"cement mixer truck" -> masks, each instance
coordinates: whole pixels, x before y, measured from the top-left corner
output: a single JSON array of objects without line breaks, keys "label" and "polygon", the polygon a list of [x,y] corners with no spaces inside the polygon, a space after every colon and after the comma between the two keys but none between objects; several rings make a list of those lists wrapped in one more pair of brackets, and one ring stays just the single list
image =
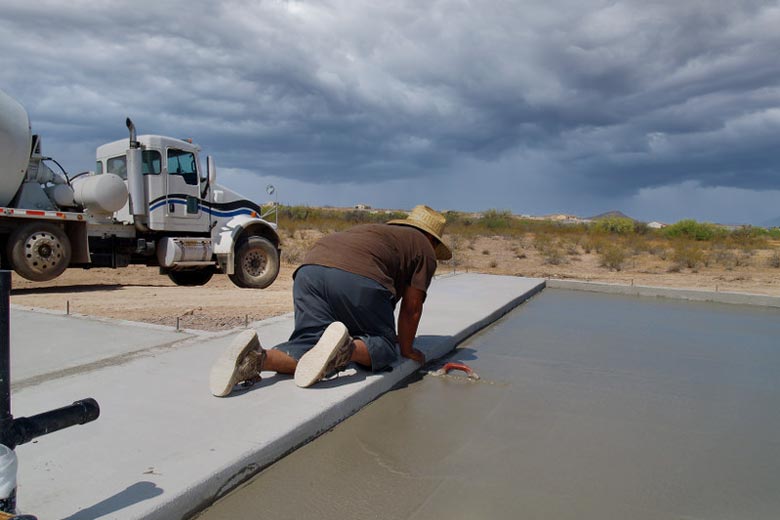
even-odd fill
[{"label": "cement mixer truck", "polygon": [[261,207],[216,182],[216,171],[213,159],[207,156],[207,169],[203,172],[199,156],[200,148],[191,141],[156,135],[137,135],[131,119],[125,121],[130,137],[97,147],[95,171],[68,176],[62,168],[57,172],[48,166],[55,161],[42,155],[40,138],[32,133],[27,112],[17,101],[0,90],[0,262],[3,268],[11,268],[24,278],[35,281],[56,279],[66,268],[123,267],[133,264],[156,266],[177,285],[194,286],[206,284],[215,273],[225,273],[236,286],[247,288],[266,288],[276,279],[279,270],[280,242],[276,225],[269,217],[274,207],[264,213]]}]

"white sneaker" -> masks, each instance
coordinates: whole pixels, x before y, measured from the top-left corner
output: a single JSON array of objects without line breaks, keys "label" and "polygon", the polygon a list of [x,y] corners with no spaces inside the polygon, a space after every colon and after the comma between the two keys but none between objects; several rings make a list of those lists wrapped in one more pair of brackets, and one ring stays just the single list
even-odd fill
[{"label": "white sneaker", "polygon": [[302,356],[297,365],[294,376],[295,383],[300,387],[308,387],[320,380],[327,374],[345,367],[350,361],[354,348],[354,344],[344,324],[340,322],[333,322],[326,329],[316,345]]},{"label": "white sneaker", "polygon": [[213,366],[210,373],[209,383],[211,391],[214,396],[221,397],[227,396],[240,381],[246,386],[250,386],[262,379],[260,375],[266,356],[266,351],[261,347],[255,330],[246,330],[239,334],[225,350]]}]

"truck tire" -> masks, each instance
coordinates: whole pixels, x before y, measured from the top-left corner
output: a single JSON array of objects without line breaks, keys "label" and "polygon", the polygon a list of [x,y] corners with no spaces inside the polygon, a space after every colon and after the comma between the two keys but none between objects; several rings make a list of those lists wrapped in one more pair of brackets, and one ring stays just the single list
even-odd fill
[{"label": "truck tire", "polygon": [[12,268],[21,276],[32,281],[47,281],[58,277],[69,265],[71,257],[71,247],[69,239],[61,227],[49,222],[30,222],[19,227],[10,235],[7,246],[7,254]]},{"label": "truck tire", "polygon": [[238,244],[235,255],[235,273],[228,276],[237,287],[262,289],[271,285],[278,275],[280,266],[279,253],[277,249],[268,239],[258,236],[250,236]]},{"label": "truck tire", "polygon": [[170,280],[179,286],[202,286],[209,282],[214,273],[214,269],[210,267],[206,268],[174,271],[170,271],[167,273]]}]

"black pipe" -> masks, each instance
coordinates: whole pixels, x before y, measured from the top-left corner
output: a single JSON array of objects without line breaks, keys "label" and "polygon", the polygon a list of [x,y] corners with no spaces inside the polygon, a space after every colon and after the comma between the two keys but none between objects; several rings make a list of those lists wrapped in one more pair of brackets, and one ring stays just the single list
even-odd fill
[{"label": "black pipe", "polygon": [[10,302],[11,280],[11,272],[7,270],[0,270],[0,431],[5,430],[8,422],[14,420],[11,414],[10,401]]},{"label": "black pipe", "polygon": [[93,398],[87,398],[66,406],[29,417],[14,418],[10,427],[0,432],[0,442],[13,450],[18,445],[26,443],[36,438],[71,426],[84,424],[93,421],[99,417],[100,411],[98,403]]}]

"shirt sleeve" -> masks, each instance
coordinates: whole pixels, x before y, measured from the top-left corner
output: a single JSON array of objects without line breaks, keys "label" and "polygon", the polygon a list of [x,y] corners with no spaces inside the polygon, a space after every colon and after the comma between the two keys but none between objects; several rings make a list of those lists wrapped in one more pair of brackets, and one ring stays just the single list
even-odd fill
[{"label": "shirt sleeve", "polygon": [[436,269],[437,264],[434,256],[423,254],[416,258],[416,264],[411,278],[410,285],[426,293]]}]

